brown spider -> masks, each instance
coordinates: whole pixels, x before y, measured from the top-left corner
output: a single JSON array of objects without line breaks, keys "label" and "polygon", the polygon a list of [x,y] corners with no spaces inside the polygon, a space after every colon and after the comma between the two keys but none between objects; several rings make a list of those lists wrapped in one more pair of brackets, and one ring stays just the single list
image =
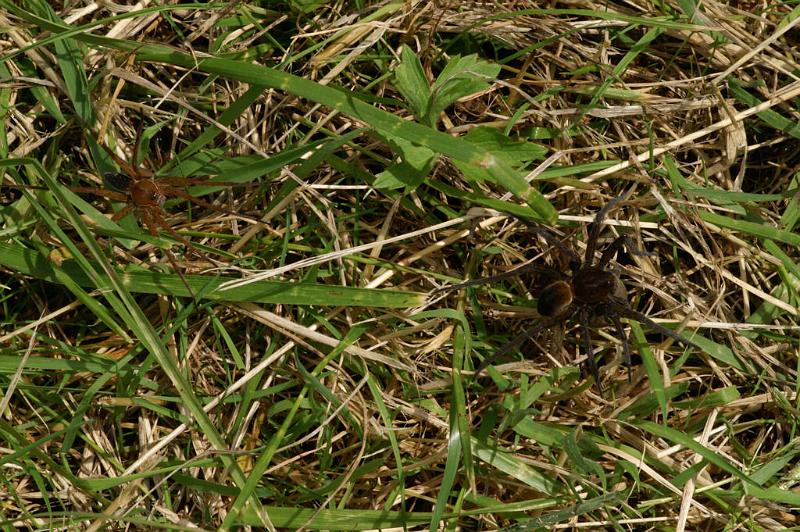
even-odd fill
[{"label": "brown spider", "polygon": [[[185,199],[201,207],[228,214],[259,224],[258,220],[240,213],[233,213],[195,197],[181,188],[199,184],[208,185],[242,185],[238,183],[228,183],[212,181],[206,178],[156,177],[153,171],[128,163],[103,144],[91,137],[87,137],[109,155],[122,172],[104,172],[102,178],[109,189],[100,189],[88,187],[75,187],[70,190],[80,193],[88,193],[124,203],[124,207],[113,215],[112,220],[117,222],[133,211],[152,236],[158,236],[159,230],[163,230],[176,240],[185,245],[187,250],[213,264],[218,264],[198,249],[188,240],[176,232],[166,220],[166,213],[163,208],[166,199],[172,197]],[[175,257],[168,248],[164,248],[164,252],[173,269],[180,277],[189,294],[194,298],[192,291],[177,265]],[[140,142],[141,128],[140,122],[133,151],[132,161],[136,160]]]},{"label": "brown spider", "polygon": [[533,326],[524,330],[493,355],[486,358],[475,371],[474,378],[478,378],[481,372],[496,360],[518,348],[525,341],[540,332],[576,316],[580,327],[583,349],[587,357],[587,366],[601,393],[602,389],[597,364],[591,346],[590,324],[609,319],[614,326],[622,342],[624,364],[628,367],[630,379],[631,356],[629,343],[620,318],[633,319],[685,345],[700,348],[697,344],[658,324],[628,304],[626,290],[618,275],[608,269],[609,263],[624,246],[632,253],[639,254],[627,235],[619,236],[603,251],[599,260],[595,263],[595,253],[604,218],[610,210],[628,195],[624,194],[611,200],[598,212],[590,225],[585,255],[583,259],[546,228],[538,224],[528,223],[532,231],[556,248],[568,259],[571,275],[551,268],[544,268],[528,264],[498,275],[475,279],[440,289],[436,292],[455,290],[470,286],[491,283],[498,280],[517,276],[528,271],[551,275],[557,279],[543,287],[537,302],[537,310],[544,318]]},{"label": "brown spider", "polygon": [[[188,240],[177,233],[167,222],[163,206],[167,198],[172,197],[181,198],[203,207],[218,211],[222,209],[196,197],[179,188],[200,184],[212,185],[217,183],[204,178],[197,179],[174,177],[155,177],[154,171],[127,163],[101,142],[96,144],[108,154],[120,168],[122,172],[104,172],[102,178],[109,189],[96,189],[89,187],[77,187],[72,190],[79,192],[85,192],[127,204],[113,215],[112,220],[117,222],[133,211],[152,236],[158,236],[159,229],[164,230],[194,253],[212,262],[207,256],[195,248]],[[139,146],[139,133],[138,131],[132,160],[136,159]]]}]

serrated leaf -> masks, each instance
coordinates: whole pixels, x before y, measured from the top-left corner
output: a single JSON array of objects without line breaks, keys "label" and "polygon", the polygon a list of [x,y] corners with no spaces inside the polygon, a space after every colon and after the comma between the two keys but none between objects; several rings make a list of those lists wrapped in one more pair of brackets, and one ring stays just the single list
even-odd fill
[{"label": "serrated leaf", "polygon": [[461,98],[482,91],[489,87],[489,80],[496,78],[500,71],[500,66],[478,59],[477,55],[473,54],[465,57],[454,57],[445,67],[431,88],[431,95],[423,121],[431,126],[435,124],[441,112]]},{"label": "serrated leaf", "polygon": [[428,107],[428,103],[431,93],[428,81],[418,57],[408,45],[404,45],[401,54],[401,61],[395,70],[395,85],[407,102],[416,116],[420,119]]}]

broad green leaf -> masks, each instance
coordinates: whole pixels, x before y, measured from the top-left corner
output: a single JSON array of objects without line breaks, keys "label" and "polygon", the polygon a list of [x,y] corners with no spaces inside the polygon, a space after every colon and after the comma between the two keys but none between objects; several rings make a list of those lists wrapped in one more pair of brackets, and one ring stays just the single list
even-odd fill
[{"label": "broad green leaf", "polygon": [[[485,127],[479,127],[470,131],[464,138],[471,143],[495,154],[511,167],[517,168],[530,161],[542,159],[546,152],[545,148],[537,144],[526,141],[519,141],[512,139],[493,128]],[[455,165],[460,169],[466,178],[474,182],[491,181],[491,175],[486,169],[454,161]]]},{"label": "broad green leaf", "polygon": [[422,121],[432,127],[437,121],[440,113],[459,99],[479,92],[489,87],[489,80],[496,78],[500,71],[500,66],[478,59],[477,55],[473,54],[465,57],[455,57],[449,61],[434,83],[431,89],[431,96],[428,102],[428,107]]},{"label": "broad green leaf", "polygon": [[394,71],[396,88],[399,90],[414,113],[418,118],[422,118],[428,106],[428,102],[431,94],[429,84],[417,55],[406,45],[404,45],[401,54],[401,61]]},{"label": "broad green leaf", "polygon": [[398,137],[387,139],[401,154],[401,162],[392,165],[378,175],[373,185],[377,189],[397,189],[405,186],[409,190],[413,190],[423,182],[431,170],[436,159],[436,154],[426,147],[417,145]]}]

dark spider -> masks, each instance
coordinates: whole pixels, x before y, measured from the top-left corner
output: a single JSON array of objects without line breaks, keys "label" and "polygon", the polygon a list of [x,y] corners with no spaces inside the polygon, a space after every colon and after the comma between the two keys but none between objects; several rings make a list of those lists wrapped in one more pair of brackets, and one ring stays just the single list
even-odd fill
[{"label": "dark spider", "polygon": [[496,360],[518,348],[523,342],[540,332],[576,316],[580,326],[583,348],[587,357],[587,366],[602,394],[602,390],[597,363],[591,347],[590,324],[607,319],[613,324],[622,342],[624,362],[628,369],[630,379],[631,356],[629,343],[620,318],[633,319],[685,345],[700,348],[697,344],[658,324],[628,304],[626,290],[618,275],[607,268],[610,262],[624,245],[632,253],[639,254],[627,235],[619,236],[606,247],[598,261],[594,262],[597,243],[605,216],[614,206],[627,197],[627,193],[611,200],[598,212],[590,225],[585,255],[583,259],[545,227],[529,222],[531,230],[557,249],[568,259],[571,275],[554,269],[527,264],[507,272],[489,277],[475,279],[439,289],[435,292],[455,290],[470,286],[485,284],[512,277],[531,271],[552,276],[557,279],[544,287],[537,301],[537,310],[545,318],[519,334],[493,355],[486,358],[475,371],[474,378],[478,378],[481,372]]}]

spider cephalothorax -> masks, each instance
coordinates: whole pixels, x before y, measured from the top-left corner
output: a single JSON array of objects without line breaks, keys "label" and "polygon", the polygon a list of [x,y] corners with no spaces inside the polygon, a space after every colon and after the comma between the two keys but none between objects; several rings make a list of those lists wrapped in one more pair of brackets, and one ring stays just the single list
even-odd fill
[{"label": "spider cephalothorax", "polygon": [[627,300],[627,293],[618,275],[609,269],[609,264],[619,250],[626,246],[631,253],[637,254],[628,236],[620,236],[610,243],[595,262],[595,253],[603,219],[608,212],[626,196],[622,195],[608,202],[596,215],[590,226],[585,255],[582,259],[576,252],[561,241],[549,229],[537,224],[529,223],[530,228],[569,260],[569,273],[528,264],[502,274],[473,280],[440,289],[440,291],[460,289],[469,286],[489,283],[502,279],[516,276],[529,271],[549,275],[555,279],[543,287],[537,302],[537,309],[543,319],[514,338],[493,355],[486,358],[475,371],[475,377],[496,360],[519,347],[524,341],[538,333],[576,316],[582,333],[581,337],[589,371],[601,390],[598,367],[591,346],[590,324],[601,324],[605,321],[613,324],[621,340],[625,365],[631,366],[631,359],[629,343],[620,318],[634,319],[683,344],[698,347],[695,343],[653,321],[642,313],[631,308]]},{"label": "spider cephalothorax", "polygon": [[166,200],[166,196],[160,185],[151,176],[139,176],[134,179],[117,172],[106,172],[103,176],[106,183],[117,191],[128,195],[131,203],[140,209],[153,208],[162,208]]}]

